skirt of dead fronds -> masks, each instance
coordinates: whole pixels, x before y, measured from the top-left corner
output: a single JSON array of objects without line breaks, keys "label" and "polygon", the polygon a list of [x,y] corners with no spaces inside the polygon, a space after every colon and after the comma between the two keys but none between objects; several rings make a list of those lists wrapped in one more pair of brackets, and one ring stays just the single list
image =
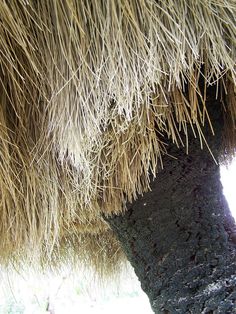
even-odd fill
[{"label": "skirt of dead fronds", "polygon": [[[96,269],[115,264],[121,255],[119,246],[101,215],[124,212],[126,202],[134,200],[138,194],[145,192],[149,187],[150,176],[156,174],[156,168],[166,150],[163,138],[168,137],[177,145],[187,145],[187,129],[191,129],[204,142],[203,130],[204,123],[211,122],[205,104],[206,91],[209,85],[217,85],[217,89],[227,95],[225,109],[228,115],[226,132],[225,149],[231,156],[235,151],[235,123],[236,115],[235,92],[236,74],[235,70],[236,50],[236,5],[235,0],[161,0],[157,1],[117,0],[60,0],[50,1],[0,0],[0,219],[0,263],[5,264],[12,262],[32,260],[35,256],[46,265],[48,260],[53,265],[67,260],[74,261],[79,257],[80,261],[90,265],[93,261]],[[185,137],[180,137],[180,131],[184,131]]]}]

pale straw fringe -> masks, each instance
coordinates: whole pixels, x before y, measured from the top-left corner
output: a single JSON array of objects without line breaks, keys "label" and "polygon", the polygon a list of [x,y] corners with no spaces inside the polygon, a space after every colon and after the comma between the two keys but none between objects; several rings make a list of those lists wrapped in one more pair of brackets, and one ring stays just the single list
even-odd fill
[{"label": "pale straw fringe", "polygon": [[[125,210],[125,204],[149,189],[150,174],[155,175],[165,149],[162,136],[167,136],[178,145],[188,145],[187,125],[204,142],[202,127],[209,119],[205,105],[205,92],[200,92],[199,83],[200,76],[204,78],[206,86],[222,83],[228,96],[226,109],[230,117],[230,126],[226,128],[226,150],[232,155],[235,151],[235,120],[236,116],[235,89],[236,31],[235,27],[236,1],[180,0],[150,1],[136,0],[79,0],[32,1],[16,0],[8,1],[0,0],[0,92],[0,143],[1,147],[0,184],[1,201],[0,206],[0,257],[2,264],[11,261],[40,259],[44,264],[62,262],[69,251],[71,260],[78,256],[82,262],[91,263],[100,271],[109,255],[110,245],[115,249],[107,264],[108,270],[122,254],[106,223],[101,219],[101,214],[119,213]],[[102,255],[95,250],[96,242],[102,247]],[[186,135],[182,139],[179,134],[182,129]],[[188,93],[184,90],[188,85]]]}]

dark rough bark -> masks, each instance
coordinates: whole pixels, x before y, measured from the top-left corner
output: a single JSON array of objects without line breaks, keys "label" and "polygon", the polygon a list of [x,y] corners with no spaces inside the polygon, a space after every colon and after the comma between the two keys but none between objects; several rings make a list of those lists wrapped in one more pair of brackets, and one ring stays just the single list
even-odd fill
[{"label": "dark rough bark", "polygon": [[[117,236],[141,283],[142,288],[148,295],[154,313],[236,313],[236,255],[235,226],[226,201],[222,193],[219,168],[206,148],[201,151],[199,141],[190,135],[189,142],[189,154],[187,155],[184,149],[177,149],[173,144],[169,145],[169,153],[178,159],[165,156],[164,161],[164,169],[160,171],[152,185],[152,191],[148,192],[133,203],[128,205],[128,210],[124,215],[111,217],[107,220]],[[217,158],[221,139],[221,131],[223,123],[218,104],[213,98],[209,98],[208,106],[217,136],[212,136],[209,126],[205,128],[204,133],[213,153]]]}]

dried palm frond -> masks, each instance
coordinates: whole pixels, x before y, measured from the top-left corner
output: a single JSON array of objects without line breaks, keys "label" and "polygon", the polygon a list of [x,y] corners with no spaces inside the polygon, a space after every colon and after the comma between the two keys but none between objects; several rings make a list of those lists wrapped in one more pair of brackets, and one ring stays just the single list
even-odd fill
[{"label": "dried palm frond", "polygon": [[[234,0],[161,0],[157,1],[151,0],[95,0],[58,0],[52,1],[14,0],[10,1],[0,0],[0,191],[1,195],[0,212],[0,260],[3,264],[18,260],[28,260],[35,256],[44,263],[54,260],[59,262],[69,258],[65,252],[75,252],[70,254],[71,260],[78,256],[82,262],[93,264],[99,269],[99,259],[102,266],[109,253],[109,247],[113,247],[112,265],[121,252],[106,222],[102,218],[103,214],[119,213],[125,210],[125,202],[134,200],[138,194],[143,193],[149,188],[150,173],[155,176],[157,166],[166,150],[163,137],[169,137],[177,146],[186,143],[188,126],[201,138],[201,129],[210,119],[205,105],[206,89],[212,85],[223,86],[227,97],[226,111],[229,116],[225,148],[232,155],[235,151],[235,123],[236,115],[235,92],[236,74],[235,70],[236,50],[236,4]],[[185,140],[180,135],[181,129],[185,135]],[[205,86],[202,90],[200,82]]]}]

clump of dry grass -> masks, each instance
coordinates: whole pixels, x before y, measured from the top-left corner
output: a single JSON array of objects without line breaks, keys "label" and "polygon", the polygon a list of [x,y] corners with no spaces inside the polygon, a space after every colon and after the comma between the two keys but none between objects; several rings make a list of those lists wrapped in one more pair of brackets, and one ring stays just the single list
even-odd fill
[{"label": "clump of dry grass", "polygon": [[[177,5],[175,0],[146,1],[60,0],[52,1],[0,0],[0,149],[1,153],[0,168],[0,262],[4,264],[10,261],[42,259],[43,263],[63,260],[65,255],[72,260],[78,255],[82,261],[100,269],[106,261],[108,270],[122,254],[106,223],[101,219],[101,214],[119,213],[125,210],[125,203],[148,189],[150,174],[155,175],[157,165],[166,149],[162,137],[167,136],[178,145],[187,144],[187,125],[191,124],[192,130],[204,141],[201,129],[209,118],[205,104],[205,92],[200,92],[199,79],[204,80],[205,88],[214,84],[222,84],[228,96],[226,109],[230,122],[227,127],[226,146],[232,155],[235,151],[235,123],[236,115],[235,92],[236,28],[235,24],[236,4],[234,0],[180,0]],[[180,138],[179,131],[184,130],[186,138]],[[113,248],[113,255],[109,255],[110,246]]]}]

